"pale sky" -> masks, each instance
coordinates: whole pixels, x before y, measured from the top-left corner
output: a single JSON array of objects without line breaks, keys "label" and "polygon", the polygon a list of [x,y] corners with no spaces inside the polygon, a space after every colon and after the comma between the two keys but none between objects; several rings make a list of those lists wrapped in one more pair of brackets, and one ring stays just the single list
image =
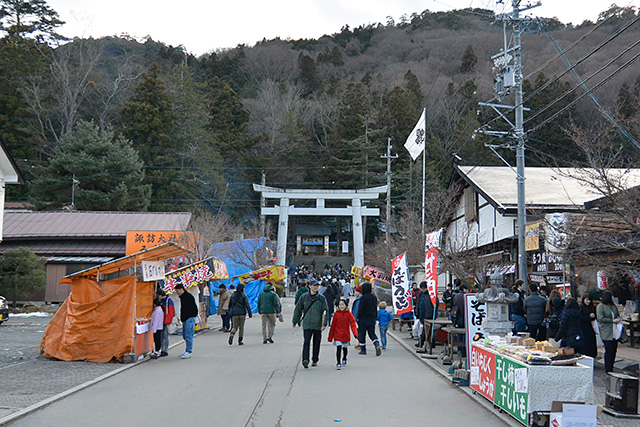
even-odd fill
[{"label": "pale sky", "polygon": [[[272,0],[47,0],[48,5],[54,9],[66,23],[58,32],[68,37],[98,37],[125,33],[138,39],[150,35],[154,40],[175,46],[182,45],[190,52],[198,55],[220,48],[234,47],[241,43],[252,45],[264,38],[269,39],[279,37],[283,39],[318,38],[325,34],[337,33],[346,23],[352,28],[364,24],[386,22],[389,15],[397,22],[403,14],[419,13],[427,9],[431,11],[443,11],[469,7],[503,11],[505,6],[492,0]],[[558,17],[562,22],[578,24],[587,19],[595,21],[599,13],[609,8],[615,0],[542,0],[542,5],[527,13],[542,17]],[[640,0],[617,0],[619,6],[640,6]],[[522,4],[528,4],[528,0],[523,0]]]}]

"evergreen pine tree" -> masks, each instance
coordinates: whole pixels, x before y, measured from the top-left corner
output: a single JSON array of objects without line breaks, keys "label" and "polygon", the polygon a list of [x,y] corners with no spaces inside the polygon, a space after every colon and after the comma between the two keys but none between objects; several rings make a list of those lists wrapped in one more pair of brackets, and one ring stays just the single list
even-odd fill
[{"label": "evergreen pine tree", "polygon": [[624,82],[618,94],[617,103],[617,111],[623,118],[628,119],[638,113],[639,109],[638,98],[631,91],[630,87]]},{"label": "evergreen pine tree", "polygon": [[60,208],[71,203],[72,182],[74,174],[77,181],[75,185],[75,207],[81,210],[145,211],[150,204],[151,186],[143,183],[145,174],[143,164],[131,143],[122,136],[116,137],[111,129],[101,132],[95,123],[80,121],[72,131],[63,136],[48,163],[40,172],[38,177],[31,183],[30,200],[37,207],[51,209]]},{"label": "evergreen pine tree", "polygon": [[182,209],[177,199],[181,199],[182,191],[178,177],[179,173],[178,166],[181,162],[179,156],[180,152],[171,139],[174,123],[174,118],[171,108],[171,100],[165,89],[165,83],[160,79],[158,66],[154,63],[148,71],[142,75],[142,80],[136,87],[133,95],[125,104],[121,111],[122,132],[124,136],[132,142],[134,147],[138,150],[147,170],[145,182],[152,185],[152,198],[150,209],[155,211],[178,210]]},{"label": "evergreen pine tree", "polygon": [[477,63],[478,59],[473,49],[472,45],[468,45],[464,53],[461,64],[460,69],[460,73],[469,73],[473,71]]},{"label": "evergreen pine tree", "polygon": [[320,88],[320,80],[318,76],[315,61],[309,56],[301,52],[298,58],[298,80],[302,85],[304,89],[303,92],[303,96],[308,96]]}]

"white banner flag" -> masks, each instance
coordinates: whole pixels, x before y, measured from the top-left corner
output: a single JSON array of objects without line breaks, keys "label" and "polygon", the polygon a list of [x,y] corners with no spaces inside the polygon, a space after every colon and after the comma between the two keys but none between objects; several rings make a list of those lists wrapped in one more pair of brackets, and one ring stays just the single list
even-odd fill
[{"label": "white banner flag", "polygon": [[392,260],[392,278],[391,282],[392,288],[392,298],[395,314],[401,314],[413,311],[412,310],[412,304],[410,283],[406,258],[406,254],[402,254]]},{"label": "white banner flag", "polygon": [[426,133],[425,129],[426,117],[426,109],[423,109],[422,114],[418,122],[414,128],[412,132],[407,139],[404,146],[409,152],[414,162],[420,154],[425,150]]}]

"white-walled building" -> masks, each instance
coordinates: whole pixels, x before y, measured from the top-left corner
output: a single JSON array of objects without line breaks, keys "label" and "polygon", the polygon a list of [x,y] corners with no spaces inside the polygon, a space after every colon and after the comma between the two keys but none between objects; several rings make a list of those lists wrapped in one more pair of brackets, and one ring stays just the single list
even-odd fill
[{"label": "white-walled building", "polygon": [[[455,253],[473,250],[477,251],[479,260],[486,266],[483,276],[489,274],[497,268],[504,274],[516,274],[515,263],[517,259],[517,186],[515,170],[508,167],[492,166],[464,166],[456,165],[453,183],[459,190],[459,195],[454,213],[443,233],[443,245]],[[525,197],[527,209],[527,224],[535,223],[551,213],[586,212],[585,203],[603,197],[593,185],[588,184],[595,175],[593,170],[586,169],[527,167],[525,171]],[[626,188],[630,188],[640,185],[640,169],[624,170],[612,170],[608,171],[620,176]],[[548,268],[547,253],[544,257],[545,268]],[[530,266],[530,270],[534,276],[537,271]],[[539,276],[545,276],[548,271],[541,271]]]},{"label": "white-walled building", "polygon": [[22,184],[24,181],[22,176],[13,158],[9,153],[3,141],[0,139],[0,220],[0,242],[2,241],[3,231],[3,220],[5,204],[5,186],[8,184]]}]

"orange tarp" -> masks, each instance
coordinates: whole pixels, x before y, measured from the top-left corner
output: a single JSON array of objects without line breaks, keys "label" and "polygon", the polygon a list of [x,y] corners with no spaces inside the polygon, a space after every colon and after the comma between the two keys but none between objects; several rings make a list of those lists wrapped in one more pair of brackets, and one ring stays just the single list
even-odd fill
[{"label": "orange tarp", "polygon": [[126,353],[134,353],[134,325],[136,316],[149,318],[152,310],[153,292],[153,283],[137,282],[135,276],[126,276],[111,280],[98,282],[88,278],[72,278],[72,292],[48,325],[41,344],[41,352],[45,357],[68,361],[81,360],[96,362],[109,362],[115,358],[119,359]]}]

